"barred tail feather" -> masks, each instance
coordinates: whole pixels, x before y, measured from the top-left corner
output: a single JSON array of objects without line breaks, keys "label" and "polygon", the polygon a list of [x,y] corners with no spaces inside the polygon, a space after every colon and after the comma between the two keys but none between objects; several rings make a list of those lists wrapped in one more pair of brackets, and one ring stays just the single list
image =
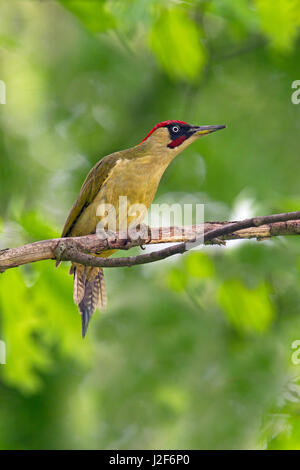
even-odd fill
[{"label": "barred tail feather", "polygon": [[88,267],[76,264],[74,275],[74,302],[78,305],[82,320],[82,337],[85,337],[90,319],[97,308],[104,310],[106,306],[106,291],[103,270],[102,268],[93,268],[92,270]]},{"label": "barred tail feather", "polygon": [[107,297],[106,286],[104,277],[104,273],[102,268],[99,268],[98,278],[99,280],[99,298],[97,307],[98,307],[100,311],[105,311],[107,306]]},{"label": "barred tail feather", "polygon": [[73,297],[74,303],[78,305],[82,300],[84,296],[85,290],[86,274],[85,270],[85,266],[81,265],[72,265],[72,266],[74,273],[74,278]]},{"label": "barred tail feather", "polygon": [[86,334],[89,322],[95,310],[96,310],[99,296],[99,291],[97,283],[97,278],[96,278],[91,282],[86,279],[85,284],[85,290],[83,298],[78,306],[81,315],[82,323],[82,337],[84,338]]}]

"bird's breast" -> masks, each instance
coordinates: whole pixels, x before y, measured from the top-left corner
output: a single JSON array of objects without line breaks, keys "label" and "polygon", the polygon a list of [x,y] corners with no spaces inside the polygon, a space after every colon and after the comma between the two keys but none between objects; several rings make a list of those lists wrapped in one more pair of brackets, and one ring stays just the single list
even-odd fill
[{"label": "bird's breast", "polygon": [[148,156],[134,160],[120,159],[112,169],[104,183],[100,188],[94,200],[84,211],[76,224],[76,232],[87,233],[94,233],[99,222],[103,223],[106,228],[109,226],[113,231],[122,230],[133,222],[137,224],[143,221],[152,202],[162,175],[167,165],[162,163],[153,161],[153,157]]},{"label": "bird's breast", "polygon": [[104,185],[100,189],[95,200],[100,200],[104,198],[108,203],[116,204],[119,197],[127,197],[130,201],[131,204],[143,204],[148,208],[150,207],[156,192],[160,180],[165,168],[165,166],[161,164],[154,164],[151,157],[146,157],[136,160],[119,160],[116,164]]}]

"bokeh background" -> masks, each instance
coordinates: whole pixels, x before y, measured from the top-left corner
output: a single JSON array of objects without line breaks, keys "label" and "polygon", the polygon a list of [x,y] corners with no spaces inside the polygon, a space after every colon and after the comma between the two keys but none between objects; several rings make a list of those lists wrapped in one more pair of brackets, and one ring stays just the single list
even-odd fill
[{"label": "bokeh background", "polygon": [[[300,78],[299,44],[300,0],[63,0],[0,0],[0,79],[6,82],[6,105],[0,105],[0,249],[59,235],[65,219],[88,171],[101,156],[137,144],[158,121],[175,118],[196,124],[227,124],[226,130],[200,140],[173,161],[162,180],[155,202],[205,202],[205,220],[225,220],[300,209],[299,180],[300,105],[291,104],[292,82]],[[42,262],[0,274],[0,339],[7,343],[7,365],[0,365],[0,449],[139,449],[300,448],[300,366],[292,362],[292,343],[300,338],[300,240],[287,237],[265,242],[235,242],[219,248],[209,247],[171,260],[133,268],[106,270],[109,304],[107,312],[95,315],[86,339],[82,342],[80,319],[72,300],[72,280],[66,263],[55,270],[53,262]]]}]

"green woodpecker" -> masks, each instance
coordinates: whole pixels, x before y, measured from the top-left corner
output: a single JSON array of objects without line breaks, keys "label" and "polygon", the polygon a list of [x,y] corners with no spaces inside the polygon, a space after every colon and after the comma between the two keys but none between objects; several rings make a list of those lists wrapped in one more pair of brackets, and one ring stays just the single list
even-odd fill
[{"label": "green woodpecker", "polygon": [[[159,123],[151,130],[141,143],[132,148],[111,154],[101,159],[90,171],[83,184],[78,197],[69,214],[62,233],[62,237],[70,237],[81,236],[95,233],[97,225],[102,219],[105,214],[99,212],[99,205],[112,205],[115,209],[116,224],[120,224],[121,211],[119,207],[120,196],[127,197],[128,203],[126,217],[128,226],[132,221],[141,223],[146,214],[130,215],[130,205],[141,204],[148,210],[156,193],[161,177],[171,161],[189,145],[200,137],[226,127],[223,125],[193,126],[181,121],[174,121],[170,120]],[[90,319],[97,307],[101,310],[106,308],[106,292],[102,268],[87,267],[73,262],[69,273],[74,274],[74,302],[78,305],[82,320],[82,335],[85,336]],[[100,253],[103,258],[109,256],[114,252],[111,250]]]}]

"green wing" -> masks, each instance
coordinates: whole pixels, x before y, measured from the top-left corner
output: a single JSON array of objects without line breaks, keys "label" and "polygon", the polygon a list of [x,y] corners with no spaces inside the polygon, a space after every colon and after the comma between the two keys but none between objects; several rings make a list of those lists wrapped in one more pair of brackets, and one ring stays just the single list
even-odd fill
[{"label": "green wing", "polygon": [[120,158],[122,158],[122,152],[118,152],[105,157],[99,161],[89,172],[81,188],[79,195],[70,212],[64,226],[61,237],[68,237],[73,227],[84,209],[90,205],[109,176],[112,169]]}]

